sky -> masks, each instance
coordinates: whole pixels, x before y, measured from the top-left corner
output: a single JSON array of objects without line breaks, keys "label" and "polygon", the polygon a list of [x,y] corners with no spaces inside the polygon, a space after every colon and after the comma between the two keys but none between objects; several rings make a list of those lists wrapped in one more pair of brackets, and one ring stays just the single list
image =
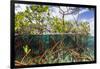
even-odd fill
[{"label": "sky", "polygon": [[[94,19],[95,15],[94,17],[94,11],[93,10],[89,10],[86,8],[79,7],[82,9],[79,11],[79,15],[77,14],[72,15],[74,16],[71,15],[67,15],[65,16],[65,20],[73,20],[74,19],[73,16],[75,17],[76,20],[78,16],[78,21],[80,22],[81,21],[85,22],[85,21],[89,22],[90,26],[90,33],[93,37],[94,35]],[[20,4],[15,4],[15,13],[19,12],[20,11],[24,11],[27,5],[28,6],[30,5]],[[54,6],[50,6],[53,8],[52,11],[51,16],[56,16],[60,18],[62,17],[60,13],[59,12],[59,8],[58,8]],[[62,8],[65,12],[66,11],[65,8],[66,7],[61,7],[61,10]]]}]

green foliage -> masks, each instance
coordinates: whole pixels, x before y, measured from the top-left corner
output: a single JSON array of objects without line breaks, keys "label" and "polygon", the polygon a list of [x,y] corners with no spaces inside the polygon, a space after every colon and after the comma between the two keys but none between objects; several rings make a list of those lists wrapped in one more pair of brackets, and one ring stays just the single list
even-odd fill
[{"label": "green foliage", "polygon": [[[42,55],[38,55],[34,57],[32,57],[32,55],[27,56],[27,54],[25,57],[22,62],[27,61],[25,60],[26,58],[28,63],[25,62],[25,64],[45,64],[56,63],[73,62],[87,61],[91,61],[94,60],[93,53],[91,54],[90,50],[89,50],[83,47],[85,47],[85,41],[86,41],[90,31],[90,26],[88,22],[69,21],[65,20],[64,19],[64,14],[62,18],[60,18],[56,16],[50,16],[52,15],[49,10],[50,7],[49,6],[37,5],[30,5],[32,6],[27,6],[25,10],[21,12],[16,13],[15,16],[15,33],[17,33],[19,35],[34,35],[38,34],[38,35],[42,34],[42,35],[48,31],[50,33],[67,33],[69,37],[70,38],[71,38],[73,42],[73,44],[68,44],[70,45],[66,46],[65,45],[63,42],[64,38],[62,35],[62,40],[57,44],[55,40],[54,41],[55,44],[52,44],[55,46],[51,46],[51,48],[44,51]],[[23,50],[25,53],[26,54],[31,50],[28,45],[24,45],[26,46],[23,46]],[[48,37],[46,41],[48,44],[48,39],[49,41]],[[34,58],[34,62],[33,60]],[[69,36],[70,35],[72,36]]]},{"label": "green foliage", "polygon": [[23,46],[23,49],[26,54],[28,53],[29,49],[28,45],[24,45],[26,46]]},{"label": "green foliage", "polygon": [[[26,7],[25,11],[16,13],[15,18],[15,23],[16,21],[15,26],[15,30],[19,35],[22,34],[42,34],[47,32],[48,31],[50,32],[48,33],[71,33],[69,32],[74,33],[78,33],[85,34],[89,33],[90,29],[89,24],[88,22],[80,22],[78,26],[77,25],[76,21],[68,21],[64,20],[64,18],[61,18],[63,19],[57,17],[58,16],[52,17],[51,18],[51,13],[49,12],[50,10],[49,11],[49,6],[37,5],[32,5],[30,6],[26,6]],[[48,25],[50,28],[48,29]]]},{"label": "green foliage", "polygon": [[15,26],[15,31],[19,33],[17,34],[34,34],[34,31],[37,30],[39,34],[40,33],[44,33],[43,32],[45,26],[44,21],[46,20],[43,20],[47,17],[44,17],[48,14],[45,12],[48,12],[48,6],[44,6],[33,5],[25,8],[27,9],[26,10],[22,12],[18,12],[15,16],[15,23],[16,21]]},{"label": "green foliage", "polygon": [[81,24],[80,22],[80,27],[81,33],[86,34],[88,34],[90,30],[90,26],[88,22],[82,22]]},{"label": "green foliage", "polygon": [[57,32],[63,32],[63,26],[61,21],[62,20],[56,17],[54,17],[53,20],[52,24],[51,22],[52,31],[56,33]]}]

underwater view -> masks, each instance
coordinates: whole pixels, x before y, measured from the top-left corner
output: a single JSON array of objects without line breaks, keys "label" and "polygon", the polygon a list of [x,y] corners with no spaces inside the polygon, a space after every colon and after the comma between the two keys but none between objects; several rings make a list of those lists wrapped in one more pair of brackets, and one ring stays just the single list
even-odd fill
[{"label": "underwater view", "polygon": [[94,27],[95,23],[94,18],[95,20],[94,11],[95,11],[94,8],[82,7],[63,6],[46,5],[30,4],[15,4],[15,29],[14,27],[15,33],[14,43],[15,57],[15,66],[31,65],[46,64],[66,63],[79,62],[85,62],[94,61],[95,59],[95,53],[94,39]]}]

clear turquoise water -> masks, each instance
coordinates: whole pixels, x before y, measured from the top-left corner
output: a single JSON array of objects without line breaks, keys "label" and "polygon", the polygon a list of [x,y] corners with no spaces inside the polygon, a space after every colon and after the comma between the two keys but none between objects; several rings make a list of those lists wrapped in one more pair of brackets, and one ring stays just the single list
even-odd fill
[{"label": "clear turquoise water", "polygon": [[[26,44],[29,45],[33,50],[38,50],[39,47],[43,46],[43,48],[47,49],[48,48],[50,48],[53,45],[54,40],[55,40],[56,44],[58,41],[63,40],[63,42],[64,42],[65,46],[68,46],[69,45],[70,46],[70,44],[74,45],[75,44],[75,41],[73,40],[74,35],[63,35],[62,37],[61,35],[24,35],[24,36],[16,36],[17,39],[18,39],[18,41],[21,41],[22,45],[26,45]],[[94,48],[94,37],[93,36],[89,36],[86,40],[84,40],[85,42],[84,42],[86,47],[92,48],[93,49]],[[80,39],[79,41],[81,41]],[[52,39],[52,38],[54,38]],[[53,39],[55,39],[53,40]],[[16,41],[15,42],[16,43]],[[80,37],[80,36],[79,36]],[[20,46],[21,47],[21,46]]]}]

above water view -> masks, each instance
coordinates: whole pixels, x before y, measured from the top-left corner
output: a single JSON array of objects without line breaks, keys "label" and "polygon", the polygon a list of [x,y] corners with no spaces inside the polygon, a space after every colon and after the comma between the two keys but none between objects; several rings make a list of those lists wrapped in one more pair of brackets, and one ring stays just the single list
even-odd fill
[{"label": "above water view", "polygon": [[15,28],[14,26],[15,34],[14,32],[15,37],[14,41],[15,59],[15,66],[32,65],[50,64],[63,63],[82,62],[87,62],[94,61],[95,59],[95,37],[94,32],[95,18],[95,9],[90,7],[83,7],[75,6],[77,7],[71,6],[64,6],[50,5],[28,4],[24,4],[16,3],[15,6]]}]

